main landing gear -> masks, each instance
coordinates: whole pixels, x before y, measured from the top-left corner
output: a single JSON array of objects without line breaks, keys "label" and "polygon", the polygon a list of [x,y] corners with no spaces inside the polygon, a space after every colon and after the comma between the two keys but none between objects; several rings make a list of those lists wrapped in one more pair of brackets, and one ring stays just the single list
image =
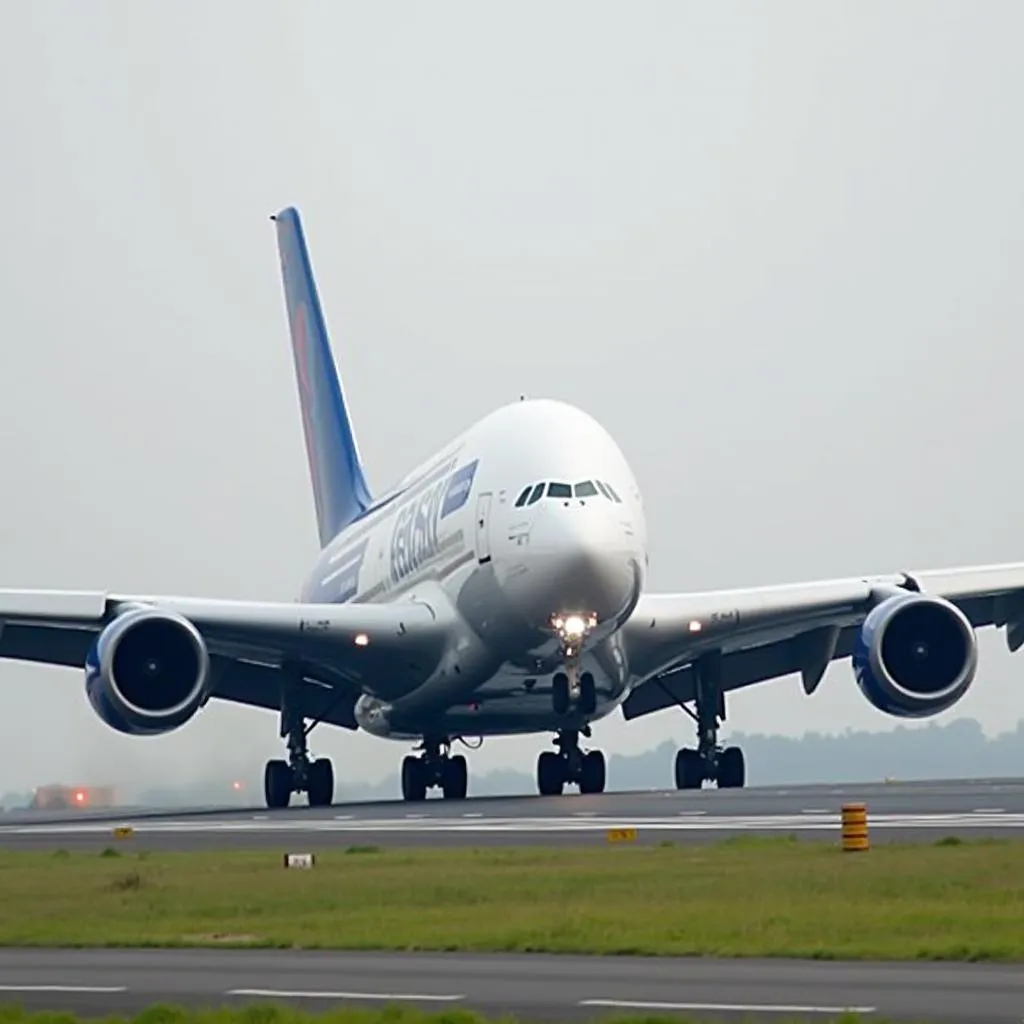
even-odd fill
[{"label": "main landing gear", "polygon": [[718,724],[725,719],[725,698],[721,686],[721,655],[716,652],[702,657],[694,664],[696,713],[682,704],[683,709],[696,721],[698,733],[698,746],[696,750],[684,748],[677,753],[675,764],[676,789],[699,789],[705,780],[717,782],[718,788],[743,788],[745,781],[745,763],[742,750],[738,747],[720,747],[718,743]]},{"label": "main landing gear", "polygon": [[428,788],[439,785],[445,799],[464,799],[467,793],[468,781],[468,768],[466,758],[462,755],[450,755],[451,742],[446,739],[442,741],[425,739],[419,748],[424,752],[420,757],[409,755],[404,758],[401,771],[401,785],[403,800],[417,802],[425,800]]},{"label": "main landing gear", "polygon": [[285,670],[283,686],[280,735],[287,740],[288,760],[269,760],[265,766],[264,785],[266,805],[272,809],[288,807],[293,792],[306,792],[310,807],[326,807],[332,804],[334,793],[334,776],[332,761],[326,757],[310,761],[306,739],[318,721],[313,722],[307,727],[300,707],[301,673],[296,669]]},{"label": "main landing gear", "polygon": [[[538,790],[541,795],[561,795],[567,782],[577,784],[581,793],[587,794],[604,792],[606,779],[606,765],[603,753],[598,750],[583,752],[579,746],[577,729],[566,729],[559,732],[554,742],[559,752],[546,751],[540,754],[537,763],[537,780]],[[581,730],[588,738],[591,733],[587,725]]]}]

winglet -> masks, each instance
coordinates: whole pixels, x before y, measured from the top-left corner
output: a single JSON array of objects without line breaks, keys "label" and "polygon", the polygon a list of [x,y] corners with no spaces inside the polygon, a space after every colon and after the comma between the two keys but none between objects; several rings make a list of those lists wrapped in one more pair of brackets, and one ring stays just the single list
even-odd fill
[{"label": "winglet", "polygon": [[298,210],[289,206],[270,218],[275,223],[309,467],[317,516],[320,541],[322,548],[344,528],[364,513],[372,501],[345,401],[340,379],[334,361]]}]

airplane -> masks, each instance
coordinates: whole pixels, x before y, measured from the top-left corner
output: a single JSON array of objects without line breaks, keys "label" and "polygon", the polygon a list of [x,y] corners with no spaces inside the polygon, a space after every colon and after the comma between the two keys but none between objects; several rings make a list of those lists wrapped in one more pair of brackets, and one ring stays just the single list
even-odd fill
[{"label": "airplane", "polygon": [[609,433],[590,414],[558,400],[514,400],[487,414],[385,491],[371,490],[334,360],[299,212],[290,206],[273,215],[320,549],[295,602],[111,594],[104,591],[0,590],[0,658],[70,667],[83,671],[87,700],[104,724],[127,735],[151,737],[183,727],[212,699],[276,712],[288,755],[265,764],[264,793],[268,808],[283,808],[303,792],[310,806],[330,806],[336,789],[331,759],[310,756],[308,736],[321,723],[417,746],[401,764],[402,799],[422,802],[437,787],[448,800],[466,798],[469,768],[454,743],[515,734],[553,734],[553,746],[536,759],[536,787],[542,796],[605,791],[605,755],[586,746],[594,723],[619,710],[627,721],[679,705],[696,723],[697,743],[676,753],[676,789],[739,788],[747,781],[743,751],[718,742],[726,695],[761,682],[799,674],[805,694],[813,694],[831,663],[848,658],[855,683],[871,706],[896,718],[923,718],[948,710],[968,692],[977,671],[977,628],[1003,627],[1011,652],[1024,644],[1024,564],[1016,563],[703,592],[649,593],[648,539],[643,497],[627,459]]}]

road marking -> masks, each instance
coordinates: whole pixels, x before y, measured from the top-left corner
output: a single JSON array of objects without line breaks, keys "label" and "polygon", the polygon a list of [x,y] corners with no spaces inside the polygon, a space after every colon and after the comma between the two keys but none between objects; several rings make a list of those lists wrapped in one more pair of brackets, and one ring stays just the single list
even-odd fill
[{"label": "road marking", "polygon": [[345,821],[352,820],[353,816],[351,815],[335,815],[333,820],[340,821]]},{"label": "road marking", "polygon": [[[777,831],[814,832],[839,830],[840,814],[806,812],[783,815],[761,815],[723,816],[690,811],[667,816],[629,816],[621,818],[604,815],[561,817],[424,817],[372,819],[281,819],[254,821],[249,818],[220,820],[137,820],[133,826],[137,835],[178,834],[234,834],[255,833],[291,835],[374,833],[424,834],[430,832],[475,834],[492,833],[568,833],[585,834],[615,828],[633,828],[647,832],[773,832]],[[957,813],[877,814],[869,818],[872,829],[966,829],[1021,830],[1024,826],[1024,812],[979,809]],[[111,823],[94,821],[40,825],[0,825],[0,836],[48,836],[102,834],[109,831]]]},{"label": "road marking", "polygon": [[462,817],[469,819],[473,819],[482,818],[483,814],[479,812],[475,812],[471,813],[464,813]]},{"label": "road marking", "polygon": [[115,993],[126,992],[127,988],[123,986],[81,986],[53,984],[49,985],[6,985],[0,984],[0,991],[7,992],[52,992],[75,993]]},{"label": "road marking", "polygon": [[347,1000],[399,1001],[398,1000],[451,1002],[465,999],[465,995],[408,993],[381,993],[334,991],[297,991],[266,989],[234,989],[226,991],[225,995],[259,998],[319,998]]},{"label": "road marking", "polygon": [[827,809],[805,809],[800,812],[803,814],[808,814],[823,815],[829,813]]},{"label": "road marking", "polygon": [[679,1002],[651,1002],[628,1000],[600,999],[580,1000],[577,1005],[612,1008],[655,1010],[668,1010],[724,1012],[830,1014],[859,1013],[863,1014],[876,1012],[876,1007],[851,1007],[772,1004],[742,1004]]},{"label": "road marking", "polygon": [[981,814],[985,813],[990,814],[1002,814],[1006,811],[1002,808],[975,808],[973,813]]}]

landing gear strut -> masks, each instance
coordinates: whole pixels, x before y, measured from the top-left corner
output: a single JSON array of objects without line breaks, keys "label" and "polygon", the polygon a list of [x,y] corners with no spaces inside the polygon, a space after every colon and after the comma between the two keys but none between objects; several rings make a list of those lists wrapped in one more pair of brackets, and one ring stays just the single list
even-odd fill
[{"label": "landing gear strut", "polygon": [[589,672],[580,672],[580,654],[584,638],[596,623],[596,617],[590,616],[571,615],[567,617],[556,617],[552,623],[559,641],[564,668],[552,677],[552,705],[555,714],[560,717],[567,715],[574,704],[577,712],[585,716],[593,714],[596,709],[596,688],[594,676]]},{"label": "landing gear strut", "polygon": [[425,800],[428,788],[439,785],[445,799],[465,799],[468,786],[468,768],[466,758],[462,755],[450,755],[450,740],[425,739],[420,747],[423,753],[420,757],[409,755],[404,758],[401,771],[401,785],[403,800],[415,802]]},{"label": "landing gear strut", "polygon": [[287,807],[294,792],[306,792],[310,807],[327,807],[332,803],[334,792],[334,776],[332,761],[326,758],[309,760],[307,737],[318,722],[313,722],[307,727],[300,703],[302,676],[299,669],[290,667],[283,670],[280,735],[287,740],[288,760],[269,760],[265,766],[264,785],[266,805],[272,809]]},{"label": "landing gear strut", "polygon": [[698,733],[698,746],[696,750],[684,748],[677,753],[675,764],[675,780],[677,789],[699,789],[705,780],[717,782],[718,788],[742,788],[745,782],[745,763],[742,750],[737,747],[722,748],[718,742],[718,725],[725,720],[725,700],[721,685],[721,654],[715,652],[701,657],[694,665],[696,714],[683,704],[683,709],[695,719]]},{"label": "landing gear strut", "polygon": [[[600,793],[604,791],[606,779],[606,768],[604,754],[597,749],[584,753],[579,746],[579,733],[573,729],[561,730],[553,743],[558,747],[558,752],[546,751],[540,754],[537,764],[537,778],[538,790],[541,795],[560,795],[568,782],[578,784],[581,793]],[[582,731],[584,736],[590,737],[590,728],[585,726]]]}]

